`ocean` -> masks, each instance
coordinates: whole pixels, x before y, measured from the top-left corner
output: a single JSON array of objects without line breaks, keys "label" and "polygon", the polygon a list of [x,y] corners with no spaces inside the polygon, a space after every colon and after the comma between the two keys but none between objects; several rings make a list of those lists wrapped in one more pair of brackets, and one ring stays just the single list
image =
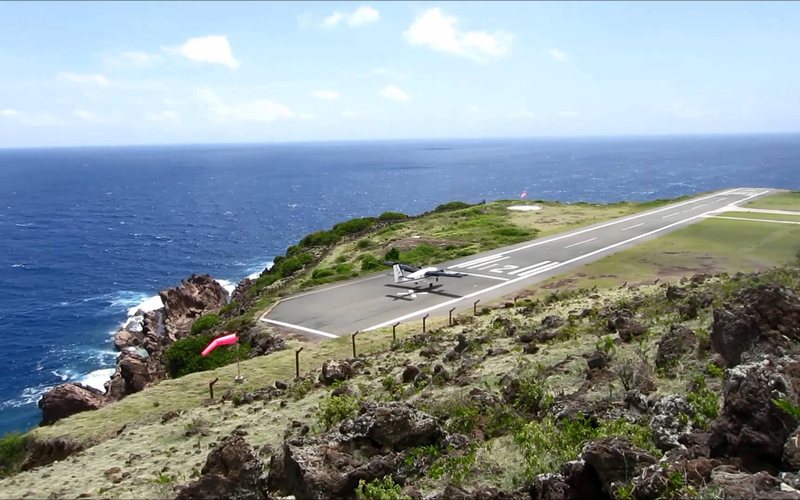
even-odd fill
[{"label": "ocean", "polygon": [[0,150],[0,367],[0,433],[37,426],[40,416],[36,402],[47,389],[65,381],[79,381],[100,387],[113,370],[115,355],[111,342],[113,333],[141,304],[151,304],[158,290],[174,286],[192,273],[209,273],[230,287],[243,278],[261,270],[305,234],[354,217],[377,215],[389,210],[415,214],[453,200],[475,202],[517,198],[525,190],[529,199],[601,202],[666,198],[727,187],[743,186],[800,189],[800,135],[500,140],[475,140],[124,147]]}]

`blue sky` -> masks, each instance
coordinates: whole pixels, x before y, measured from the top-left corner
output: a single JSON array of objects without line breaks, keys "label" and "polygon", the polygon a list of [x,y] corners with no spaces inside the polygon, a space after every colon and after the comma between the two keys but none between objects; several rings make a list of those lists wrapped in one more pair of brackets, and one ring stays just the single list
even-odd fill
[{"label": "blue sky", "polygon": [[108,2],[1,2],[0,15],[0,147],[437,138],[800,132],[800,2],[579,2],[573,3],[491,2],[242,2]]}]

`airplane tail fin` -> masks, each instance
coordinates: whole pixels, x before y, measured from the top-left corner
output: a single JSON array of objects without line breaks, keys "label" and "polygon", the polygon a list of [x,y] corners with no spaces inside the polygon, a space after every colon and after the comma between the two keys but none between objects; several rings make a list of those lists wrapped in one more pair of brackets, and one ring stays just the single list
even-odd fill
[{"label": "airplane tail fin", "polygon": [[403,281],[404,276],[402,271],[399,265],[395,264],[391,267],[393,267],[394,281],[396,283]]}]

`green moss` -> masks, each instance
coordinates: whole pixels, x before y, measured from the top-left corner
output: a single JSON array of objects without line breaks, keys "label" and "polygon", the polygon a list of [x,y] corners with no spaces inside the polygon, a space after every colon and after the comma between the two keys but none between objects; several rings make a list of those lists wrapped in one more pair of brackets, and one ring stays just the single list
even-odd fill
[{"label": "green moss", "polygon": [[0,477],[4,477],[12,474],[16,472],[24,457],[25,450],[28,440],[27,436],[18,432],[11,432],[4,435],[0,440]]},{"label": "green moss", "polygon": [[208,314],[199,317],[192,325],[191,330],[191,335],[196,335],[200,333],[211,329],[216,326],[220,323],[220,317],[216,314]]}]

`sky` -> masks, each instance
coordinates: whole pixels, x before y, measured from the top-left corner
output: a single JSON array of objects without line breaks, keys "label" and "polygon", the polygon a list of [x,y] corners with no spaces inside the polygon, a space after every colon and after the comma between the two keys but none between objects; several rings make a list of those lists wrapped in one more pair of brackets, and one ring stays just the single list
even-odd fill
[{"label": "sky", "polygon": [[101,145],[579,136],[772,133],[800,132],[800,2],[240,2],[0,2],[0,148]]}]

